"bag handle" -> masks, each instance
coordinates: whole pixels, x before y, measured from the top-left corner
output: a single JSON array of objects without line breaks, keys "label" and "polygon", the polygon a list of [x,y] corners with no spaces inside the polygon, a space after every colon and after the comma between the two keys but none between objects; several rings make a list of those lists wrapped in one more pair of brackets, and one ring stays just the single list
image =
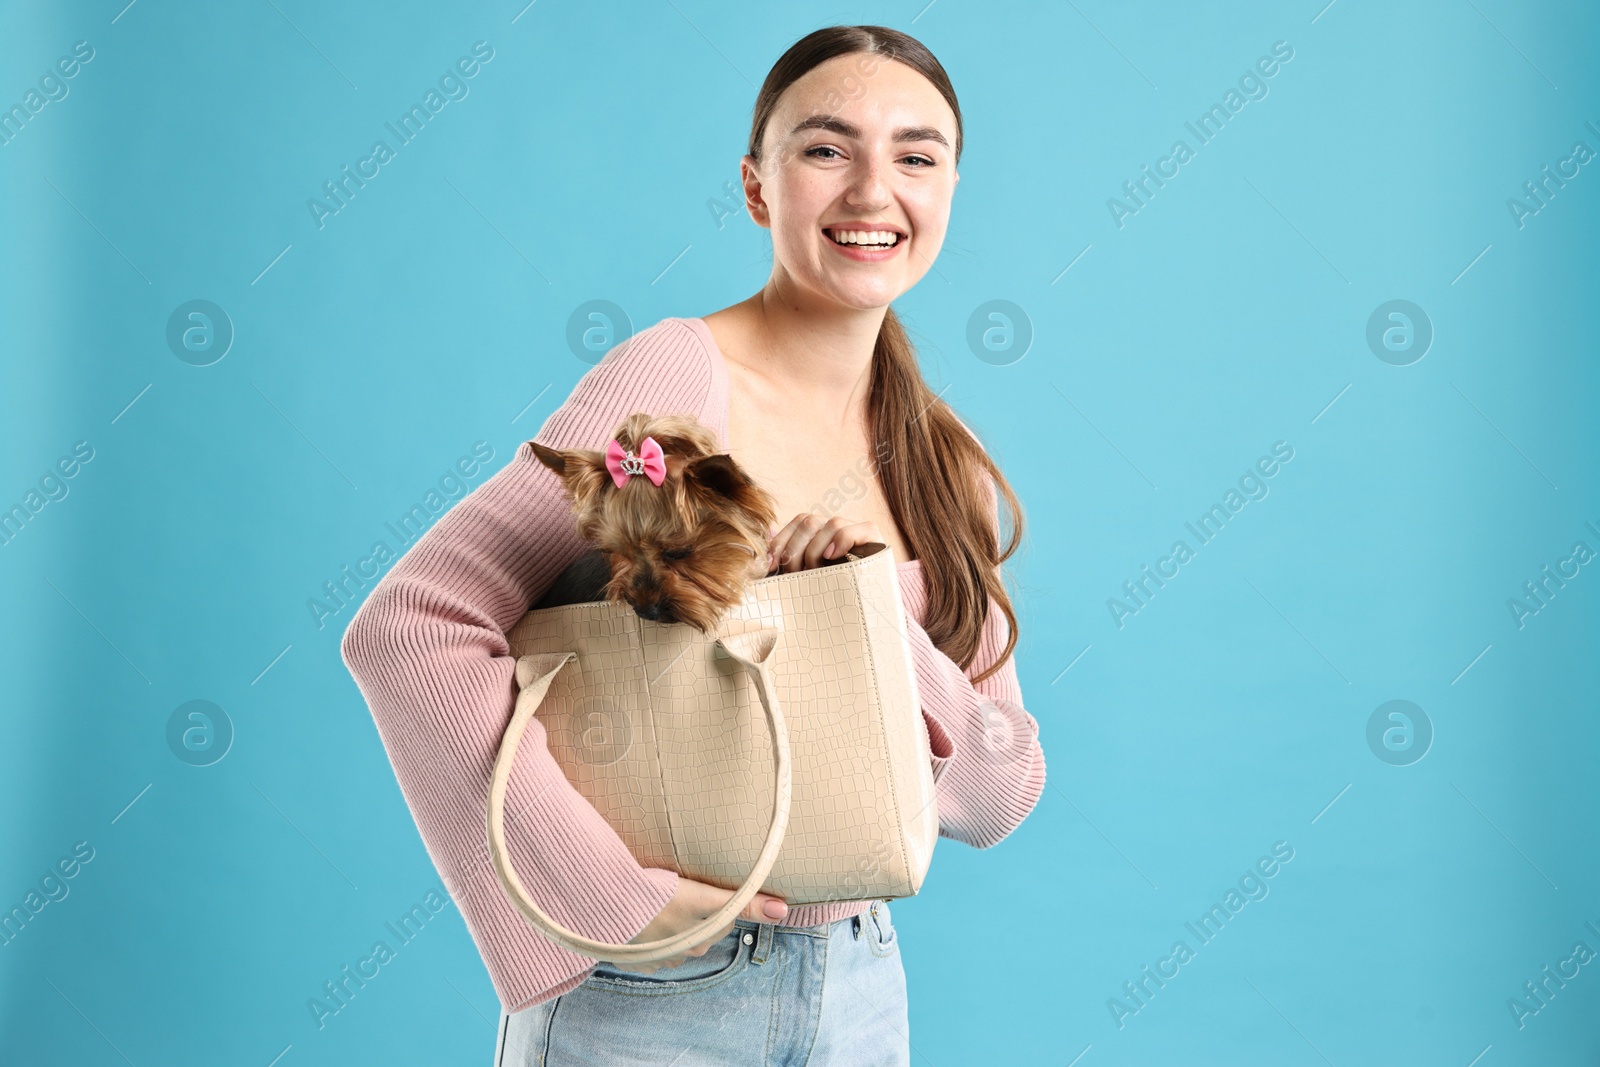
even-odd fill
[{"label": "bag handle", "polygon": [[517,660],[517,677],[523,685],[511,722],[505,731],[493,771],[488,802],[488,844],[494,869],[504,889],[523,916],[554,942],[573,952],[614,963],[653,962],[675,956],[705,940],[708,934],[731,922],[759,890],[776,859],[789,821],[792,779],[786,723],[767,668],[779,631],[764,626],[750,632],[718,638],[713,647],[751,673],[774,740],[776,775],[773,816],[765,843],[744,883],[717,911],[677,935],[641,943],[617,944],[586,938],[556,922],[529,898],[527,891],[509,861],[503,826],[505,798],[515,753],[528,723],[540,706],[556,673],[578,655],[574,652],[527,655]]}]

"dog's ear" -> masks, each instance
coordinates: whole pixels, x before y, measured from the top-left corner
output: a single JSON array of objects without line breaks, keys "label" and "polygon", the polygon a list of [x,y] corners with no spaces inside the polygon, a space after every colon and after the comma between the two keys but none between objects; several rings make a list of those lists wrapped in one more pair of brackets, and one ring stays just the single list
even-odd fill
[{"label": "dog's ear", "polygon": [[612,487],[612,481],[602,453],[590,449],[554,450],[530,440],[530,445],[537,458],[560,477],[565,491],[576,506],[582,509],[599,500],[602,494]]},{"label": "dog's ear", "polygon": [[700,457],[687,464],[684,471],[684,476],[709,490],[731,499],[736,499],[753,484],[739,465],[725,452]]},{"label": "dog's ear", "polygon": [[546,466],[558,475],[565,477],[567,471],[566,454],[530,440],[529,443],[536,457]]}]

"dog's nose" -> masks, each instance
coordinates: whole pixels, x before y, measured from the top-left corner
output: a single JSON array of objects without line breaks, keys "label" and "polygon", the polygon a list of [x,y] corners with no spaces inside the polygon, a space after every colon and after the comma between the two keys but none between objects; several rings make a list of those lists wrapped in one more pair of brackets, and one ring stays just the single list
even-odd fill
[{"label": "dog's nose", "polygon": [[635,612],[642,618],[664,624],[672,624],[679,621],[669,602],[663,601],[657,601],[635,606]]}]

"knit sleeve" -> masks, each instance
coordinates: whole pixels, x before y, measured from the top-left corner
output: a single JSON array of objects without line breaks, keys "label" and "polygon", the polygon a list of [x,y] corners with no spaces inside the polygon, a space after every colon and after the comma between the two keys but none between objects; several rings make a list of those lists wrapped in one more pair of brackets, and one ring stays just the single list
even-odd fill
[{"label": "knit sleeve", "polygon": [[[982,849],[994,846],[1011,833],[1035,807],[1045,785],[1045,762],[1036,721],[1024,708],[1013,655],[993,674],[979,683],[937,647],[917,620],[922,618],[927,590],[921,581],[902,584],[903,605],[924,719],[928,728],[941,835]],[[993,597],[970,674],[977,674],[995,661],[1009,637],[1004,616]]]},{"label": "knit sleeve", "polygon": [[[585,549],[557,476],[539,462],[525,440],[509,463],[442,516],[378,583],[353,617],[341,641],[341,654],[369,708],[420,836],[478,947],[503,1006],[513,1012],[577,987],[597,961],[556,946],[525,920],[503,892],[489,860],[486,839],[487,792],[500,740],[514,708],[517,687],[506,633]],[[633,938],[672,898],[679,878],[673,870],[641,867],[606,821],[572,786],[548,750],[544,728],[536,720],[529,725],[514,764],[505,808],[509,857],[531,896],[553,919],[585,936],[620,943]],[[709,354],[686,323],[668,318],[610,350],[579,382],[534,438],[552,448],[600,448],[625,416],[635,411],[689,413],[703,419],[713,380]]]}]

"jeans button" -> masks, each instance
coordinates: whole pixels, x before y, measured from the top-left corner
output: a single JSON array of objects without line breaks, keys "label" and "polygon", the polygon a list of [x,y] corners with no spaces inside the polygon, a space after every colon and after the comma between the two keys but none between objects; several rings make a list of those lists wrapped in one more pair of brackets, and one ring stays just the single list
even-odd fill
[{"label": "jeans button", "polygon": [[752,944],[754,939],[753,935],[749,932],[745,932],[742,937],[742,943],[746,945]]}]

